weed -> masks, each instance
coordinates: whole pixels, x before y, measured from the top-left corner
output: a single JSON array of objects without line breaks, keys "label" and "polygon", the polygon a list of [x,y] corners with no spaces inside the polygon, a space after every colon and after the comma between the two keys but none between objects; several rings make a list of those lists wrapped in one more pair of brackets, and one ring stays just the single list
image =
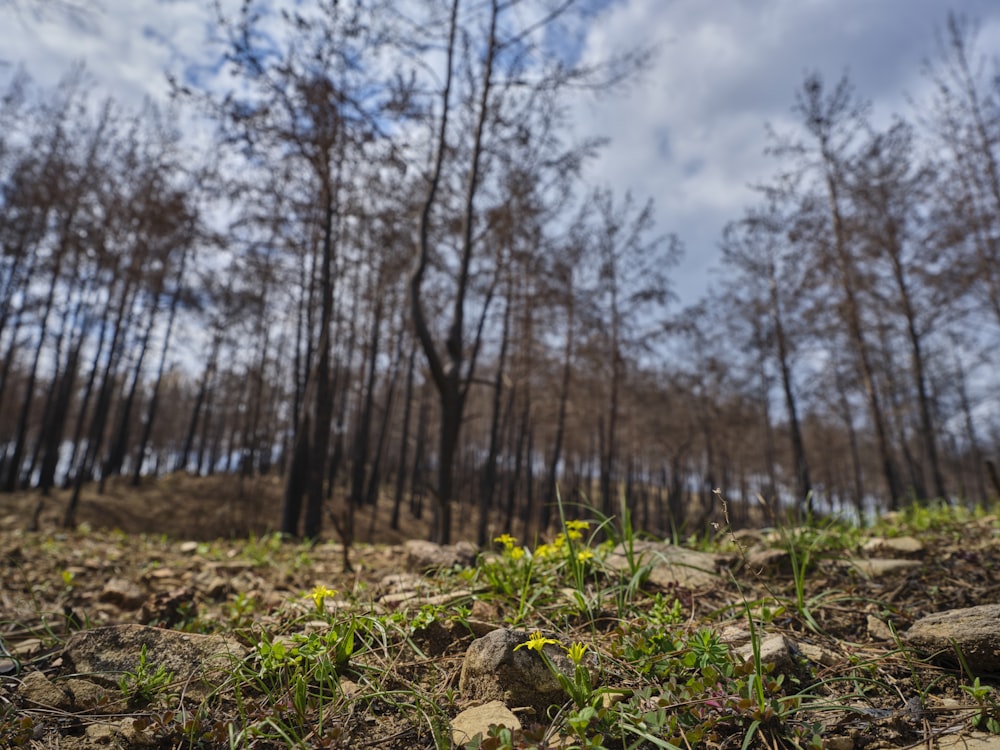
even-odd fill
[{"label": "weed", "polygon": [[148,706],[159,698],[167,698],[174,679],[174,674],[166,670],[163,665],[154,666],[149,663],[147,652],[147,648],[145,644],[141,647],[138,664],[135,669],[122,674],[118,682],[118,686],[127,702],[131,707]]}]

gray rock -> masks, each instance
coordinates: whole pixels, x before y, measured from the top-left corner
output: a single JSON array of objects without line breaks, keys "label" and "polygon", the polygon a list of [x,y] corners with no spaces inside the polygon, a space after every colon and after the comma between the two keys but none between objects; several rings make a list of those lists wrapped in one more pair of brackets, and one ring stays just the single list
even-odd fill
[{"label": "gray rock", "polygon": [[979,674],[1000,672],[1000,604],[989,604],[974,607],[944,611],[927,616],[914,623],[903,635],[903,642],[927,656],[935,656],[949,663],[956,663],[955,646],[960,649],[970,669]]},{"label": "gray rock", "polygon": [[440,545],[424,540],[409,540],[404,543],[407,569],[413,571],[422,573],[445,568],[449,568],[458,565],[465,567],[470,566],[474,563],[477,555],[477,548],[469,542],[462,541],[454,545]]},{"label": "gray rock", "polygon": [[942,736],[938,739],[937,746],[940,750],[1000,750],[1000,735],[990,734],[982,732],[973,732],[968,734]]},{"label": "gray rock", "polygon": [[887,641],[893,639],[893,633],[888,624],[873,615],[867,615],[866,629],[870,637],[874,640],[883,640]]},{"label": "gray rock", "polygon": [[868,558],[870,559],[853,559],[843,562],[849,567],[864,576],[873,579],[903,571],[911,570],[921,567],[922,563],[916,560],[898,559]]},{"label": "gray rock", "polygon": [[132,581],[121,578],[111,578],[105,585],[99,596],[99,601],[113,604],[121,609],[132,610],[138,609],[146,599],[148,595],[145,589]]},{"label": "gray rock", "polygon": [[116,687],[121,674],[136,670],[144,645],[148,666],[154,670],[160,666],[173,673],[175,682],[185,685],[186,694],[192,697],[204,697],[227,678],[237,662],[246,657],[247,649],[235,640],[224,636],[196,634],[132,624],[103,627],[74,633],[65,646],[63,657],[66,669],[107,687]]},{"label": "gray rock", "polygon": [[889,554],[893,556],[919,556],[925,549],[921,541],[911,536],[903,536],[899,537],[874,537],[870,539],[861,548],[866,552],[872,553]]},{"label": "gray rock", "polygon": [[[783,635],[779,634],[762,636],[759,647],[759,656],[762,664],[769,665],[774,664],[777,671],[786,671],[794,667],[794,653],[796,649],[795,645]],[[752,643],[748,643],[736,649],[735,653],[746,662],[754,657]]]},{"label": "gray rock", "polygon": [[521,724],[517,717],[509,710],[503,702],[494,700],[479,706],[467,709],[458,714],[451,722],[452,730],[452,741],[454,746],[460,747],[474,739],[478,733],[484,738],[491,726],[502,726],[512,730],[521,729]]},{"label": "gray rock", "polygon": [[[550,705],[563,703],[567,697],[558,680],[538,653],[528,648],[516,648],[529,639],[529,633],[507,629],[497,629],[472,642],[467,651],[461,670],[459,689],[465,699],[476,701],[501,701],[511,708],[530,707],[542,718]],[[574,667],[561,647],[549,643],[542,649],[555,668],[568,676],[573,674]]]},{"label": "gray rock", "polygon": [[770,574],[790,575],[793,571],[791,553],[786,549],[763,547],[753,547],[746,553],[746,565],[754,575]]},{"label": "gray rock", "polygon": [[[693,588],[716,585],[720,580],[716,572],[720,559],[712,554],[689,549],[664,542],[638,541],[633,544],[634,559],[641,565],[652,564],[649,581],[655,585],[663,587],[677,585]],[[614,570],[627,571],[630,565],[625,546],[619,543],[605,561]]]}]

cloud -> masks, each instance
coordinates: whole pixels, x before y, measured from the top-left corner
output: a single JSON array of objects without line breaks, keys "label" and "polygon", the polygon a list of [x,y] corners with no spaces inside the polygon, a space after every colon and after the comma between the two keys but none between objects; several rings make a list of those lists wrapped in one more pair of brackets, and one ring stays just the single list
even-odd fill
[{"label": "cloud", "polygon": [[[640,45],[655,45],[659,51],[650,69],[623,93],[579,106],[576,118],[581,134],[609,136],[612,143],[590,173],[591,178],[623,191],[627,189],[655,198],[660,229],[678,234],[687,247],[688,256],[678,275],[679,290],[686,303],[705,290],[717,255],[716,246],[725,222],[737,218],[754,199],[750,185],[766,178],[776,166],[765,154],[767,122],[781,132],[794,129],[793,98],[807,73],[818,72],[831,83],[848,72],[860,96],[872,100],[878,115],[909,114],[908,95],[919,99],[928,84],[922,76],[922,61],[934,53],[934,31],[943,27],[950,5],[940,0],[716,0],[712,2],[625,0],[609,6],[591,29],[584,46],[584,60],[595,61]],[[983,42],[1000,34],[1000,8],[985,0],[973,0],[962,6],[968,15],[984,19]]]},{"label": "cloud", "polygon": [[[790,107],[806,72],[818,71],[831,82],[849,71],[859,94],[872,100],[879,117],[911,112],[908,97],[921,101],[929,88],[920,63],[935,52],[935,29],[941,29],[952,6],[947,0],[602,0],[590,3],[596,18],[588,27],[565,20],[565,54],[592,62],[644,45],[656,45],[659,54],[643,76],[623,91],[577,104],[574,115],[579,135],[609,136],[613,141],[588,175],[593,182],[655,200],[660,231],[677,233],[689,251],[678,277],[684,300],[691,301],[705,289],[723,225],[754,199],[749,185],[766,177],[775,165],[764,155],[766,122],[784,131],[795,126]],[[146,95],[160,100],[168,91],[165,69],[191,80],[220,80],[218,42],[211,3],[200,0],[104,0],[89,13],[92,22],[80,24],[54,13],[15,12],[13,3],[0,0],[0,56],[10,63],[23,62],[34,79],[53,85],[74,62],[82,60],[105,90],[127,105],[137,105]],[[982,49],[1000,49],[1000,7],[992,0],[964,0],[959,11],[982,21]],[[227,8],[238,10],[241,0],[224,0]]]}]

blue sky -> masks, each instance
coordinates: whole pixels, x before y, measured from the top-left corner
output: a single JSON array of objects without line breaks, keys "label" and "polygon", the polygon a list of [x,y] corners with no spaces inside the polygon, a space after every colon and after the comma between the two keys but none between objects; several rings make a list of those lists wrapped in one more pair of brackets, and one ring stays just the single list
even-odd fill
[{"label": "blue sky", "polygon": [[[637,199],[654,198],[660,232],[675,232],[686,246],[686,257],[676,274],[677,290],[684,302],[694,302],[707,288],[722,227],[753,200],[749,185],[768,176],[773,165],[764,155],[766,122],[780,130],[792,127],[790,111],[795,91],[807,73],[817,71],[831,82],[847,71],[861,96],[872,100],[877,117],[914,114],[911,101],[920,102],[928,87],[920,63],[934,53],[935,37],[951,9],[981,22],[982,49],[1000,49],[1000,2],[985,0],[601,0],[599,17],[578,37],[584,59],[594,59],[640,45],[654,44],[660,50],[651,68],[623,93],[579,104],[576,117],[581,134],[608,136],[612,142],[588,175],[596,183],[634,192]],[[60,12],[56,0],[0,0],[0,73],[21,62],[39,83],[54,83],[74,61],[83,60],[104,90],[126,103],[137,104],[145,95],[160,100],[167,92],[165,69],[181,74],[187,65],[211,64],[211,4],[206,0],[60,0],[87,9],[81,16]]]}]

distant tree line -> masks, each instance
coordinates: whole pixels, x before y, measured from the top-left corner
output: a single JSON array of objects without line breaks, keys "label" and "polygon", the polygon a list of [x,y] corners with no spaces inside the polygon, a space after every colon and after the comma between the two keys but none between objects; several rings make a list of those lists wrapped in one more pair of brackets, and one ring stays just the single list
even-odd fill
[{"label": "distant tree line", "polygon": [[[699,303],[678,311],[670,277],[682,253],[678,238],[657,233],[651,203],[586,184],[583,169],[603,144],[575,139],[568,115],[571,98],[623,85],[647,58],[644,50],[585,67],[572,49],[546,43],[586,16],[584,4],[538,0],[422,3],[420,18],[405,16],[390,1],[318,3],[271,15],[246,2],[235,17],[219,19],[227,90],[177,79],[170,109],[130,110],[95,96],[84,70],[74,70],[54,90],[39,89],[24,72],[13,76],[0,112],[0,490],[70,488],[64,521],[72,526],[82,486],[122,475],[136,485],[161,472],[279,474],[285,479],[281,529],[293,536],[318,537],[326,520],[349,545],[358,509],[390,502],[394,526],[404,514],[425,519],[429,536],[440,543],[473,526],[481,544],[503,529],[529,537],[552,524],[558,497],[574,512],[616,513],[623,498],[639,527],[664,535],[704,525],[719,488],[737,522],[760,497],[800,512],[848,509],[860,514],[895,508],[907,499],[973,502],[1000,493],[991,461],[999,442],[995,365],[1000,316],[1000,83],[995,60],[984,60],[972,24],[950,17],[926,72],[934,93],[915,117],[878,126],[847,78],[832,84],[810,74],[796,94],[797,129],[771,134],[774,177],[757,187],[758,200],[726,228],[714,286]],[[192,136],[187,121],[214,124],[211,139]]]}]

